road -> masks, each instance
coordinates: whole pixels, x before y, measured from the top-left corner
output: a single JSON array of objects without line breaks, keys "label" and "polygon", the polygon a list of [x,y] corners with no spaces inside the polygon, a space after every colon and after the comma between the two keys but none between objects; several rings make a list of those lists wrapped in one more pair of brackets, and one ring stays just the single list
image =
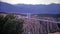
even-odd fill
[{"label": "road", "polygon": [[32,20],[30,19],[36,20],[48,22],[56,23],[60,23],[60,21],[54,21],[42,19],[35,18],[25,17],[24,18],[28,19]]}]

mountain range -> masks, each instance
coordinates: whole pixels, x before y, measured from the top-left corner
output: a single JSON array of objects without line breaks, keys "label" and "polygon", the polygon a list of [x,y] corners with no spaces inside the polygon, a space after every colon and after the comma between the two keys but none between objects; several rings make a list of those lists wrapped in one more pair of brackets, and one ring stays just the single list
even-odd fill
[{"label": "mountain range", "polygon": [[48,5],[44,5],[42,4],[36,5],[24,4],[15,4],[13,5],[8,3],[2,2],[0,2],[0,12],[4,12],[11,13],[27,13],[40,14],[60,14],[60,4],[55,4],[53,3]]}]

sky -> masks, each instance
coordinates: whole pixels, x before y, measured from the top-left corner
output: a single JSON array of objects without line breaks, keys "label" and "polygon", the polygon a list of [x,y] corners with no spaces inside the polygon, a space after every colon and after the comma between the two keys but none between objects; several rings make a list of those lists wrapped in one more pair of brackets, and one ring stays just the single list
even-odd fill
[{"label": "sky", "polygon": [[1,1],[6,2],[12,4],[49,4],[53,3],[60,4],[60,0],[0,0]]}]

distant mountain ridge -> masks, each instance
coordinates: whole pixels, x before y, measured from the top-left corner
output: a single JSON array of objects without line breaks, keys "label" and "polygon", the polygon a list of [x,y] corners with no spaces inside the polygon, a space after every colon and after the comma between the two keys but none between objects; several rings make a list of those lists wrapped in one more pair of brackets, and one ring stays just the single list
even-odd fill
[{"label": "distant mountain ridge", "polygon": [[4,12],[11,13],[27,13],[27,12],[35,14],[60,14],[60,4],[56,4],[44,5],[40,4],[42,5],[32,5],[20,4],[12,5],[4,2],[0,2],[0,12]]}]

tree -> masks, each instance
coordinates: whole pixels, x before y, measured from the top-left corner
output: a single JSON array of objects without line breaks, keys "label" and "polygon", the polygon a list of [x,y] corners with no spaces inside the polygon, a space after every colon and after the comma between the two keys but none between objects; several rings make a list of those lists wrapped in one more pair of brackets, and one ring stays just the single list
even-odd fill
[{"label": "tree", "polygon": [[5,34],[22,34],[23,30],[23,22],[25,22],[21,19],[17,19],[16,16],[12,15],[6,15],[8,16],[3,17],[5,16],[0,16],[0,33]]}]

